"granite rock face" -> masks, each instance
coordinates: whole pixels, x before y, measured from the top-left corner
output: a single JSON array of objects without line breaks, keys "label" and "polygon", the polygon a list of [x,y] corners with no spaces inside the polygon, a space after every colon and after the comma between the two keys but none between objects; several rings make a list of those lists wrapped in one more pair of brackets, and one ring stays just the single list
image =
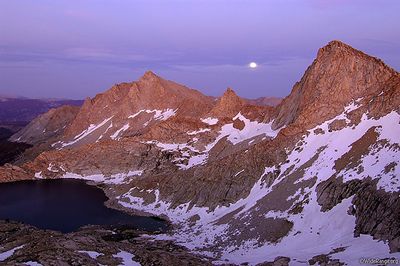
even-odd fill
[{"label": "granite rock face", "polygon": [[370,181],[353,180],[345,183],[341,180],[333,177],[328,180],[322,182],[317,186],[318,202],[322,207],[321,211],[328,211],[345,199],[353,196],[352,205],[348,212],[356,217],[356,223],[354,232],[355,236],[360,236],[360,234],[365,234],[372,235],[374,238],[388,241],[391,252],[400,252],[399,242],[400,236],[400,199],[398,193],[390,194],[376,189],[376,182]]},{"label": "granite rock face", "polygon": [[400,79],[400,74],[386,65],[380,60],[365,54],[339,41],[332,41],[326,46],[320,49],[316,58],[310,67],[309,66],[301,80],[295,84],[290,95],[284,99],[278,107],[278,114],[274,122],[274,129],[292,123],[299,124],[301,127],[309,129],[322,122],[332,118],[337,114],[343,111],[344,107],[352,101],[359,99],[380,96],[391,91],[392,84],[396,82],[398,88],[398,83]]}]

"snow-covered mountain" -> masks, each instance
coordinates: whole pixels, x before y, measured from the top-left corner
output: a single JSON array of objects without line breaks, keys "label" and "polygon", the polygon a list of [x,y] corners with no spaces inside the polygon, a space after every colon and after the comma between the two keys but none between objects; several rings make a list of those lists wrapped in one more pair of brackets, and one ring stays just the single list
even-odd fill
[{"label": "snow-covered mountain", "polygon": [[318,51],[317,57],[287,97],[275,107],[258,105],[241,98],[230,88],[220,98],[215,99],[148,72],[137,82],[119,84],[92,99],[87,99],[77,113],[70,112],[63,121],[61,133],[44,140],[39,130],[29,130],[40,124],[44,132],[57,130],[51,117],[59,114],[55,111],[33,121],[23,133],[14,138],[19,141],[46,140],[48,149],[32,160],[17,166],[0,167],[0,177],[5,181],[32,178],[80,178],[100,183],[110,198],[109,205],[120,209],[141,211],[168,218],[175,226],[173,231],[155,238],[172,240],[198,253],[210,256],[223,263],[248,263],[252,265],[269,261],[296,265],[304,263],[344,263],[355,266],[361,257],[376,258],[399,258],[400,244],[400,74],[380,61],[338,41],[333,41]]}]

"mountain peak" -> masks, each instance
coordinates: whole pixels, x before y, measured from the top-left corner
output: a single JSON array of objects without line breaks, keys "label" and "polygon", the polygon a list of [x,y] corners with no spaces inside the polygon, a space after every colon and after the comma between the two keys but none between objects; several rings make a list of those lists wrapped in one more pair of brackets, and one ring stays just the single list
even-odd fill
[{"label": "mountain peak", "polygon": [[222,98],[231,97],[238,97],[234,90],[232,88],[228,87],[225,91],[222,97]]},{"label": "mountain peak", "polygon": [[243,105],[243,100],[236,94],[234,90],[229,87],[228,87],[220,99],[220,103],[222,104],[229,105]]},{"label": "mountain peak", "polygon": [[293,122],[296,120],[301,121],[302,126],[310,128],[321,122],[333,117],[343,111],[344,106],[356,99],[377,95],[388,88],[385,84],[392,79],[399,76],[397,72],[386,65],[381,60],[366,54],[340,41],[335,40],[330,42],[325,46],[319,49],[317,57],[307,70],[301,80],[295,84],[291,93],[282,103],[279,108],[279,113],[274,122],[274,129]]},{"label": "mountain peak", "polygon": [[325,60],[323,59],[329,60],[331,64],[337,62],[339,61],[337,60],[343,59],[347,57],[360,57],[367,58],[373,60],[378,61],[382,63],[382,61],[376,58],[366,54],[361,51],[356,49],[349,45],[341,41],[337,40],[334,40],[329,42],[329,43],[318,50],[317,58],[315,59],[320,60]]},{"label": "mountain peak", "polygon": [[158,80],[161,78],[158,76],[153,72],[149,70],[148,71],[147,70],[139,80],[140,81],[153,81]]},{"label": "mountain peak", "polygon": [[241,108],[245,105],[245,101],[238,96],[231,88],[227,88],[223,95],[219,99],[216,106],[213,108],[212,113],[217,116],[228,116],[226,117],[234,116],[238,113]]},{"label": "mountain peak", "polygon": [[354,48],[347,44],[339,40],[333,40],[329,42],[325,47],[330,47],[337,48],[342,47],[354,49]]}]

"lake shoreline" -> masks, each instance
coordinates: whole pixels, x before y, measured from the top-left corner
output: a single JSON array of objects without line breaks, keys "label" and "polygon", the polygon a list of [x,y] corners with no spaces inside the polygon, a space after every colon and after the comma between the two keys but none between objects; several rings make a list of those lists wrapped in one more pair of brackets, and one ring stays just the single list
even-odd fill
[{"label": "lake shoreline", "polygon": [[[171,229],[171,224],[169,220],[146,213],[128,209],[118,205],[118,201],[109,193],[108,194],[109,189],[94,182],[78,179],[66,179],[59,178],[55,179],[32,179],[20,180],[12,182],[0,183],[0,189],[6,189],[5,191],[12,188],[14,184],[25,186],[34,185],[30,182],[38,182],[42,184],[50,185],[54,181],[58,180],[57,182],[59,186],[67,186],[72,184],[80,186],[84,184],[89,187],[94,188],[99,191],[95,192],[91,191],[95,194],[86,200],[90,201],[94,201],[94,198],[99,198],[99,193],[101,192],[103,198],[101,203],[103,207],[108,210],[104,211],[113,215],[117,212],[117,217],[121,216],[129,220],[130,223],[139,223],[138,226],[141,225],[147,227],[154,222],[154,226],[163,224],[161,231],[157,229],[156,232],[168,233]],[[17,200],[22,200],[29,201],[26,195],[19,197],[14,196],[14,200],[18,203],[12,202],[9,204],[19,204]],[[88,204],[83,199],[81,203],[78,199],[71,198],[75,205],[82,205]],[[9,218],[12,220],[21,221],[35,226],[38,224],[26,222],[22,219],[15,219],[12,217],[0,217],[1,218]],[[18,211],[13,210],[9,211],[13,214],[18,216]],[[4,201],[7,196],[3,195],[3,197],[0,196],[0,200]],[[87,225],[98,225],[98,223],[87,223]],[[111,219],[106,214],[105,220]],[[86,219],[90,219],[90,215],[86,215]],[[77,227],[74,231],[78,230],[81,227]],[[66,199],[66,205],[70,200]],[[1,185],[9,186],[7,188]],[[147,219],[150,221],[143,222]],[[65,190],[69,188],[61,188]],[[33,186],[39,185],[37,183]],[[137,221],[133,222],[136,218]],[[70,191],[73,193],[76,191]],[[37,197],[40,197],[39,193]],[[33,200],[39,200],[34,198]],[[5,208],[3,203],[3,209]]]}]

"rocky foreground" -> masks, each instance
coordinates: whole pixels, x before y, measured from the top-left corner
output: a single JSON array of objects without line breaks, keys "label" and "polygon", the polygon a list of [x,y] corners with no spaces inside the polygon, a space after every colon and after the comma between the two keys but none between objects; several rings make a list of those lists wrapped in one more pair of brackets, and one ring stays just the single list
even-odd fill
[{"label": "rocky foreground", "polygon": [[[152,235],[147,232],[138,231],[133,228],[125,227],[112,227],[90,226],[85,227],[76,232],[65,234],[58,232],[38,229],[31,226],[10,221],[0,221],[0,264],[3,265],[78,265],[140,265],[184,265],[211,265],[212,259],[207,257],[193,254],[183,247],[175,244],[171,241],[153,240]],[[12,251],[7,254],[3,250]]]},{"label": "rocky foreground", "polygon": [[[234,265],[221,261],[217,261],[209,257],[193,254],[187,248],[177,245],[173,241],[161,240],[155,240],[153,234],[126,227],[114,227],[86,226],[76,232],[65,234],[53,231],[38,229],[34,227],[16,222],[0,220],[0,242],[3,248],[13,252],[0,252],[0,264],[5,266],[26,265],[44,265],[71,265],[75,266],[86,265],[107,265],[111,266],[118,265],[163,265],[167,266],[176,265],[212,265],[216,262],[220,265]],[[328,265],[344,265],[335,260],[330,259],[329,254],[324,254],[310,259],[310,263],[319,262],[332,263]],[[282,266],[289,265],[290,259],[285,257],[277,257],[274,261],[262,263],[258,266]]]}]

